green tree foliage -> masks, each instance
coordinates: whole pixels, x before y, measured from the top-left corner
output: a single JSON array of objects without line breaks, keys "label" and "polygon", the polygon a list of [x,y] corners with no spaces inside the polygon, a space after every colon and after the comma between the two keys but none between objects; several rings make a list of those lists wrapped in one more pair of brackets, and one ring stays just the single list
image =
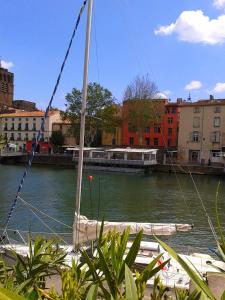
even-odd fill
[{"label": "green tree foliage", "polygon": [[50,138],[50,142],[55,146],[60,146],[64,145],[64,142],[65,138],[61,131],[53,131],[51,136]]},{"label": "green tree foliage", "polygon": [[4,136],[2,135],[0,135],[0,149],[4,148],[4,146],[5,146],[7,142]]},{"label": "green tree foliage", "polygon": [[[93,82],[88,85],[87,100],[86,120],[85,135],[85,144],[89,146],[92,144],[98,132],[104,130],[109,132],[115,128],[119,123],[120,119],[118,113],[118,107],[115,102],[115,100],[111,92],[97,83]],[[79,129],[80,116],[82,100],[82,91],[78,89],[74,88],[71,93],[66,94],[67,107],[66,111],[62,114],[64,119],[69,121],[71,124],[71,130],[70,130],[75,137],[78,142],[79,140]]]}]

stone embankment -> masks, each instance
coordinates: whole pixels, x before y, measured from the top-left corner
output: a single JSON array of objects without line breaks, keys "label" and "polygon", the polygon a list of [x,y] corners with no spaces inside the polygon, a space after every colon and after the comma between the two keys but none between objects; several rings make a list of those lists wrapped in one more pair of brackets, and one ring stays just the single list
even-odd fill
[{"label": "stone embankment", "polygon": [[[180,173],[187,174],[191,173],[194,174],[221,175],[225,175],[225,171],[224,167],[219,166],[197,165],[185,164],[187,165],[173,164],[160,164],[152,166],[135,167],[117,166],[103,165],[94,163],[92,164],[85,162],[84,167],[86,169],[117,172],[122,172],[137,173],[144,172],[149,173],[153,172]],[[72,159],[72,155],[56,154],[36,154],[33,160],[33,165],[50,166],[59,166],[63,167],[74,168],[76,164]],[[27,153],[21,156],[11,157],[5,157],[1,159],[1,163],[6,164],[26,164],[28,159]]]}]

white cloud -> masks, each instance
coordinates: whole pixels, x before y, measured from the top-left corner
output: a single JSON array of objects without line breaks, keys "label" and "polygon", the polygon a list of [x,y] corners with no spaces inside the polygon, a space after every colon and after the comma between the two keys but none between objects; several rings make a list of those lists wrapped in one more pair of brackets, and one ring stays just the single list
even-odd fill
[{"label": "white cloud", "polygon": [[196,90],[201,88],[202,87],[202,83],[200,81],[196,81],[194,80],[192,81],[188,84],[185,86],[185,90],[190,90],[188,91],[192,90]]},{"label": "white cloud", "polygon": [[164,94],[168,96],[172,93],[171,92],[170,90],[167,90],[163,91],[163,95]]},{"label": "white cloud", "polygon": [[214,92],[217,93],[221,93],[225,91],[225,83],[216,83],[215,87],[214,88]]},{"label": "white cloud", "polygon": [[225,8],[225,0],[213,0],[213,4],[216,8],[221,9],[221,8]]},{"label": "white cloud", "polygon": [[154,97],[154,98],[159,99],[168,99],[168,97],[165,93],[159,92],[155,94]]},{"label": "white cloud", "polygon": [[225,16],[224,14],[215,19],[211,19],[207,16],[200,10],[196,11],[185,11],[181,13],[177,20],[169,25],[165,26],[161,26],[155,30],[155,35],[170,35],[174,33],[177,34],[179,40],[188,42],[193,43],[201,43],[214,45],[217,44],[221,44],[225,42]]},{"label": "white cloud", "polygon": [[1,61],[1,66],[6,69],[9,69],[13,67],[14,66],[13,62],[9,62],[2,60]]}]

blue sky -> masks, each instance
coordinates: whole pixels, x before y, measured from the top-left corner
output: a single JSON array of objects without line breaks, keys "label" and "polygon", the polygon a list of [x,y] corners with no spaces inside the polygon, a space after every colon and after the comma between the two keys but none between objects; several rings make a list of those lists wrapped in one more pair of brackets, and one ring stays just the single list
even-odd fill
[{"label": "blue sky", "polygon": [[[160,91],[168,96],[173,102],[178,97],[187,98],[190,90],[193,101],[202,98],[208,98],[210,93],[219,98],[225,98],[225,0],[94,0],[94,11],[89,80],[98,82],[105,87],[111,90],[114,96],[121,102],[125,86],[132,81],[135,76],[149,73],[152,80],[156,82]],[[15,99],[25,99],[37,102],[39,107],[45,108],[50,96],[81,4],[82,0],[43,0],[35,1],[19,0],[0,1],[0,53],[4,66],[8,66],[15,75]],[[81,21],[67,65],[53,105],[63,109],[65,101],[64,97],[73,87],[82,88],[83,61],[86,15],[86,11]]]}]

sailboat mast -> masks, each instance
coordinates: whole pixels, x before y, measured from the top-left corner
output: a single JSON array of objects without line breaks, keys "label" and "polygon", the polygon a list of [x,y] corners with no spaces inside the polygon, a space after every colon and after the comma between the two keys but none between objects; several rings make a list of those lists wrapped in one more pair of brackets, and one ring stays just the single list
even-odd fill
[{"label": "sailboat mast", "polygon": [[74,250],[78,242],[78,235],[77,237],[80,216],[80,212],[81,192],[82,185],[83,163],[83,155],[84,145],[85,127],[85,123],[86,105],[87,99],[88,77],[89,58],[90,46],[90,40],[91,30],[92,16],[93,0],[89,0],[88,7],[87,21],[86,32],[85,51],[84,64],[83,87],[82,94],[82,103],[80,123],[80,134],[79,151],[79,155],[77,175],[77,185],[76,189],[75,208],[75,212],[73,228],[73,245]]}]

